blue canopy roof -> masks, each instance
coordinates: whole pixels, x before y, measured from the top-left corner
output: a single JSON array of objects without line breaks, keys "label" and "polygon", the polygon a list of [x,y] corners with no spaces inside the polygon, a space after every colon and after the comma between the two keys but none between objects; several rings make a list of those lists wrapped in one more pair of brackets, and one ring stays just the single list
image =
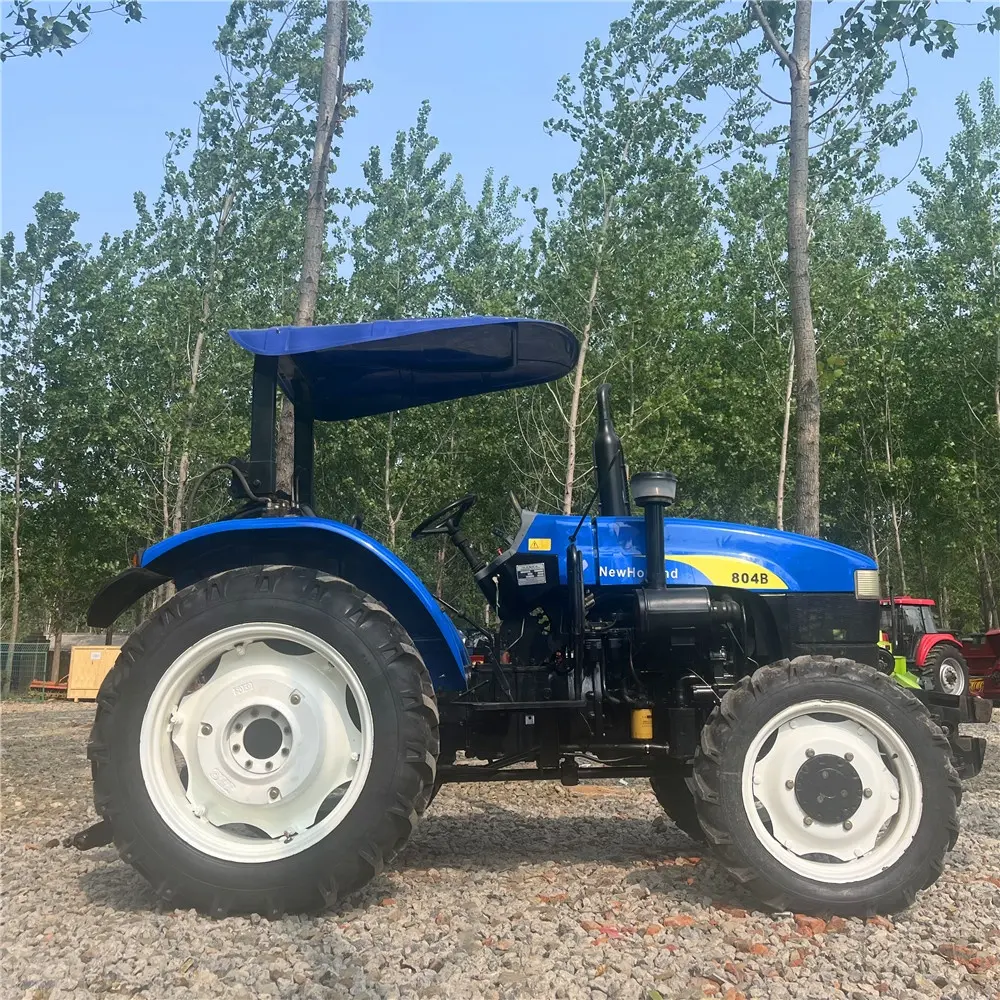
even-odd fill
[{"label": "blue canopy roof", "polygon": [[230,332],[234,341],[255,355],[278,356],[281,385],[293,402],[309,402],[316,420],[339,420],[387,412],[457,398],[552,381],[572,371],[578,356],[578,343],[570,331],[559,324],[528,319],[489,317],[467,317],[381,321],[337,326],[285,327]]}]

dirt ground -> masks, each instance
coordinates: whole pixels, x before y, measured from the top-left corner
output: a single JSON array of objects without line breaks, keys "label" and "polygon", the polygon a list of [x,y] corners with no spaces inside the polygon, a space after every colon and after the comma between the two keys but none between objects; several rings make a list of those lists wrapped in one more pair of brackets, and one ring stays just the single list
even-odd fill
[{"label": "dirt ground", "polygon": [[987,727],[991,744],[984,773],[965,787],[962,836],[941,879],[906,913],[891,919],[818,921],[799,914],[762,914],[714,862],[663,817],[644,780],[606,782],[569,789],[542,783],[453,786],[443,789],[411,843],[388,871],[336,913],[313,917],[211,919],[162,907],[143,880],[108,847],[81,854],[61,841],[95,820],[85,748],[94,705],[53,702],[2,705],[2,922],[0,926],[0,996],[49,1000],[105,994],[154,998],[341,997],[554,998],[673,1000],[711,996],[722,998],[1000,998],[1000,724]]}]

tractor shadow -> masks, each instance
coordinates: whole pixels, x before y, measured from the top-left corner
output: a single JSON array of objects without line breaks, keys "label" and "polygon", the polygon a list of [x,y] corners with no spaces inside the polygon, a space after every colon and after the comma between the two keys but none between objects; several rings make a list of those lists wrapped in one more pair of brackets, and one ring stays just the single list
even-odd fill
[{"label": "tractor shadow", "polygon": [[[751,898],[707,854],[707,848],[694,842],[663,818],[630,817],[617,813],[610,803],[604,815],[532,815],[489,802],[472,800],[461,813],[449,813],[445,802],[432,804],[410,842],[393,863],[392,869],[418,877],[422,871],[456,869],[473,877],[476,872],[514,873],[535,867],[551,869],[559,866],[592,868],[595,890],[612,894],[623,886],[640,886],[670,902],[704,903],[706,896],[740,907],[756,908]],[[546,881],[538,883],[540,893],[549,883],[557,887],[560,876],[557,872],[545,874]]]},{"label": "tractor shadow", "polygon": [[164,909],[164,905],[146,880],[128,865],[120,861],[117,851],[113,847],[92,852],[91,860],[97,863],[79,876],[78,883],[89,904],[98,907],[107,907],[118,912],[154,912]]},{"label": "tractor shadow", "polygon": [[[523,880],[532,893],[558,887],[561,877],[558,867],[590,869],[584,875],[596,894],[613,895],[628,886],[639,886],[667,905],[703,904],[707,898],[754,910],[753,900],[708,856],[704,846],[695,843],[663,817],[627,816],[620,801],[600,801],[599,810],[541,815],[535,802],[528,809],[510,808],[478,796],[449,796],[446,789],[425,815],[410,842],[387,870],[344,903],[350,912],[378,905],[384,897],[405,898],[419,891],[422,874],[428,873],[428,886],[434,885],[442,874],[446,880],[474,878],[477,872],[511,874],[514,884]],[[106,848],[91,855],[98,864],[79,876],[79,885],[90,904],[124,912],[165,912],[171,909],[138,873],[118,859],[117,852]],[[579,882],[580,872],[566,875],[569,882]]]},{"label": "tractor shadow", "polygon": [[[172,905],[159,898],[148,882],[127,864],[121,861],[114,850],[109,850],[94,858],[102,863],[92,868],[78,877],[78,884],[90,906],[105,907],[120,913],[151,914],[170,914],[175,909]],[[384,897],[405,896],[405,889],[398,887],[393,880],[391,871],[387,871],[360,890],[344,900],[340,912],[361,911],[376,906]],[[324,920],[330,918],[330,912],[321,910],[305,914],[305,918]],[[241,919],[240,913],[223,919]],[[288,916],[267,918],[279,922]],[[219,918],[204,916],[205,921],[214,921]]]}]

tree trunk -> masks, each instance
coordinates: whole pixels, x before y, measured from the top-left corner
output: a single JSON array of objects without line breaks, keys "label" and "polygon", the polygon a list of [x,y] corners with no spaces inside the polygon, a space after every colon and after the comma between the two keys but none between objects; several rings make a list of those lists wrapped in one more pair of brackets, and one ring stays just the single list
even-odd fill
[{"label": "tree trunk", "polygon": [[194,409],[197,393],[197,385],[206,330],[211,311],[209,290],[207,286],[203,293],[201,322],[192,355],[188,396],[189,410],[184,430],[182,451],[178,467],[178,477],[171,523],[171,534],[179,534],[184,529],[184,506],[186,498],[190,466],[190,452],[189,443],[194,421]]},{"label": "tree trunk", "polygon": [[54,631],[54,636],[52,660],[49,676],[49,680],[54,683],[59,681],[60,676],[63,633],[61,627],[57,627]]},{"label": "tree trunk", "polygon": [[985,545],[981,543],[980,548],[982,563],[982,573],[985,614],[985,622],[987,629],[999,627],[997,602],[988,555]]},{"label": "tree trunk", "polygon": [[606,198],[602,223],[592,278],[586,305],[586,316],[584,326],[581,333],[579,354],[574,376],[570,410],[567,425],[567,460],[564,484],[563,513],[571,513],[573,502],[580,403],[582,391],[586,358],[593,326],[593,320],[606,239],[610,220],[611,204],[610,198]]},{"label": "tree trunk", "polygon": [[1000,434],[1000,325],[998,325],[996,340],[996,367],[994,387],[994,398],[995,412],[997,423],[998,434]]},{"label": "tree trunk", "polygon": [[784,530],[784,504],[786,488],[787,462],[791,408],[791,402],[793,393],[795,366],[795,347],[793,339],[790,345],[789,354],[788,373],[785,393],[783,425],[780,450],[778,484],[777,491],[777,516],[776,523],[778,530]]},{"label": "tree trunk", "polygon": [[443,596],[443,587],[446,564],[447,550],[446,539],[442,538],[435,556],[436,567],[435,596],[440,600]]},{"label": "tree trunk", "polygon": [[[904,594],[908,592],[904,559],[901,542],[901,518],[894,495],[890,501],[890,512],[894,535],[895,546],[899,567],[901,584]],[[886,388],[885,411],[885,425],[884,440],[886,459],[886,465],[890,478],[890,491],[895,492],[894,461],[891,444],[892,426],[892,415],[888,388]]]},{"label": "tree trunk", "polygon": [[384,496],[384,502],[387,518],[388,545],[391,550],[395,550],[398,517],[394,517],[392,507],[391,477],[392,469],[392,450],[394,413],[390,412],[387,421],[386,444],[383,482]]},{"label": "tree trunk", "polygon": [[874,518],[874,512],[872,507],[866,504],[866,518],[868,524],[870,555],[877,563],[878,559],[878,549]]},{"label": "tree trunk", "polygon": [[184,516],[190,465],[190,438],[194,425],[195,409],[202,354],[212,313],[212,294],[214,287],[220,243],[229,221],[235,200],[235,192],[231,187],[224,198],[215,232],[210,267],[203,290],[200,322],[191,357],[187,407],[182,437],[181,455],[178,466],[178,478],[171,525],[173,535],[180,533],[184,527]]},{"label": "tree trunk", "polygon": [[921,595],[928,598],[931,594],[931,589],[926,564],[923,553],[922,544],[918,533],[917,542],[917,546],[919,566],[923,593]]},{"label": "tree trunk", "polygon": [[816,344],[811,305],[808,209],[811,64],[810,60],[811,0],[798,0],[795,8],[793,46],[789,68],[791,105],[789,131],[788,231],[789,293],[797,366],[796,395],[796,527],[798,532],[811,536],[819,536],[820,426],[821,405],[818,378]]},{"label": "tree trunk", "polygon": [[[1000,324],[996,331],[996,365],[994,383],[994,402],[998,433],[1000,435]],[[997,292],[998,286],[996,268],[996,255],[997,245],[994,239],[991,257],[991,271],[993,298],[993,311],[995,316],[997,312]]]},{"label": "tree trunk", "polygon": [[11,542],[12,596],[10,628],[8,639],[9,644],[0,687],[3,695],[9,694],[11,687],[14,652],[19,630],[20,600],[21,596],[20,561],[19,547],[21,518],[21,478],[24,432],[19,430],[16,444],[14,478],[14,507]]},{"label": "tree trunk", "polygon": [[[317,113],[316,133],[310,172],[310,181],[304,221],[303,263],[300,276],[295,324],[299,326],[311,326],[314,321],[326,233],[326,199],[332,142],[338,123],[341,102],[348,36],[348,0],[328,0],[327,7],[323,64]],[[276,447],[276,488],[292,495],[294,454],[294,407],[283,395]]]},{"label": "tree trunk", "polygon": [[904,594],[908,593],[905,567],[901,542],[901,535],[900,520],[895,499],[891,500],[891,517],[893,525],[895,546],[899,565],[900,579],[902,590]]}]

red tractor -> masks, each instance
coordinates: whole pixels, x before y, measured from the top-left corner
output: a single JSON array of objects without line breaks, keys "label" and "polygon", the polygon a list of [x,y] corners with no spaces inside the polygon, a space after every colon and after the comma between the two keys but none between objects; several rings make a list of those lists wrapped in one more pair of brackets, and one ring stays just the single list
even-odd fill
[{"label": "red tractor", "polygon": [[941,631],[935,617],[935,602],[931,599],[902,596],[881,600],[880,647],[889,648],[892,656],[905,657],[908,669],[919,678],[923,688],[953,695],[968,694],[970,687],[970,671],[961,641],[953,634]]}]

